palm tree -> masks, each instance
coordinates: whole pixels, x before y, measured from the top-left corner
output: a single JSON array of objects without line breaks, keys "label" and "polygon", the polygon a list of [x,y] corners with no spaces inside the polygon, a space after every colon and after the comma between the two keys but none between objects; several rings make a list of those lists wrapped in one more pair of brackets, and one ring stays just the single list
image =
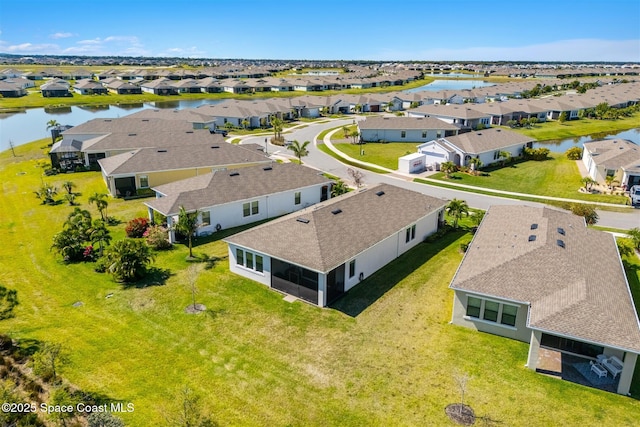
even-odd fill
[{"label": "palm tree", "polygon": [[274,140],[276,143],[280,143],[283,139],[281,134],[283,130],[284,123],[282,119],[275,115],[274,115],[270,117],[270,121],[274,131]]},{"label": "palm tree", "polygon": [[70,230],[73,232],[78,234],[80,238],[84,241],[88,240],[88,234],[92,224],[92,220],[90,212],[86,210],[76,207],[68,216],[63,226],[65,230]]},{"label": "palm tree", "polygon": [[57,194],[57,188],[48,183],[44,183],[39,190],[35,191],[36,197],[41,200],[42,200],[42,204],[54,204],[55,200],[54,198]]},{"label": "palm tree", "polygon": [[342,127],[343,134],[345,139],[348,139],[350,136],[350,131],[349,127],[345,125],[345,126]]},{"label": "palm tree", "polygon": [[482,161],[477,157],[473,158],[471,158],[468,163],[469,163],[472,174],[476,174],[478,169],[482,166]]},{"label": "palm tree", "polygon": [[175,225],[175,229],[182,234],[183,234],[188,238],[189,257],[193,259],[192,246],[192,236],[196,231],[198,227],[198,211],[191,212],[187,212],[183,206],[180,206],[179,214],[177,223]]},{"label": "palm tree", "polygon": [[586,176],[581,179],[581,181],[584,185],[584,187],[586,191],[590,191],[591,187],[597,182],[590,177],[591,176]]},{"label": "palm tree", "polygon": [[445,177],[450,179],[451,173],[455,172],[457,168],[456,167],[454,163],[450,161],[447,161],[440,164],[440,170],[445,173]]},{"label": "palm tree", "polygon": [[76,205],[75,201],[76,197],[76,194],[72,193],[67,193],[69,194],[65,194],[65,198],[68,202],[69,206],[74,206]]},{"label": "palm tree", "polygon": [[350,190],[342,180],[337,180],[332,186],[331,192],[331,196],[334,197],[347,193]]},{"label": "palm tree", "polygon": [[358,131],[354,130],[350,135],[353,139],[353,144],[357,144],[358,140],[358,138],[360,135],[360,133]]},{"label": "palm tree", "polygon": [[104,246],[107,246],[110,242],[112,238],[108,229],[103,220],[97,219],[92,222],[92,225],[88,232],[89,238],[92,244],[98,244],[99,250],[99,256],[103,255]]},{"label": "palm tree", "polygon": [[306,141],[300,145],[300,141],[294,140],[292,144],[287,147],[289,150],[293,151],[296,156],[301,164],[302,163],[301,158],[308,155],[309,153],[306,147],[310,144],[310,141]]},{"label": "palm tree", "polygon": [[635,249],[640,251],[640,228],[635,227],[637,228],[630,229],[627,233],[631,240]]},{"label": "palm tree", "polygon": [[469,208],[465,200],[454,199],[448,203],[445,209],[449,215],[453,220],[453,224],[454,228],[458,228],[458,221],[464,216],[468,216],[469,212]]},{"label": "palm tree", "polygon": [[146,272],[148,264],[153,261],[154,257],[149,246],[144,243],[144,241],[132,239],[124,239],[114,243],[114,244],[105,250],[104,255],[108,271],[112,274],[117,281],[128,282],[141,278]]},{"label": "palm tree", "polygon": [[499,158],[501,159],[502,165],[509,163],[511,161],[512,157],[511,153],[508,151],[499,151]]},{"label": "palm tree", "polygon": [[72,190],[76,187],[76,184],[70,181],[65,181],[62,185],[65,190],[66,190],[68,194],[72,194]]},{"label": "palm tree", "polygon": [[99,193],[95,192],[94,195],[90,196],[88,200],[89,204],[95,203],[103,221],[106,221],[108,217],[107,214],[108,201],[107,200],[107,194],[103,193]]},{"label": "palm tree", "polygon": [[245,119],[241,121],[243,122],[241,122],[244,129],[247,129],[249,127],[250,123],[250,121],[249,120],[245,118]]},{"label": "palm tree", "polygon": [[613,189],[613,184],[620,182],[612,175],[607,175],[605,179],[605,182],[609,189]]}]

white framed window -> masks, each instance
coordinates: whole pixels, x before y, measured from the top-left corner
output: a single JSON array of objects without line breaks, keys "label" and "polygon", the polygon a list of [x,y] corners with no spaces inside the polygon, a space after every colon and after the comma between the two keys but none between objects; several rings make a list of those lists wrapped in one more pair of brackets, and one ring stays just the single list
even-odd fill
[{"label": "white framed window", "polygon": [[263,273],[264,267],[264,259],[262,255],[259,255],[249,251],[243,250],[245,249],[236,248],[236,265],[241,267],[261,273]]},{"label": "white framed window", "polygon": [[203,225],[210,225],[211,223],[211,215],[210,211],[203,211],[201,215],[202,221],[201,221]]},{"label": "white framed window", "polygon": [[294,197],[294,204],[297,205],[301,204],[301,192],[295,192]]},{"label": "white framed window", "polygon": [[355,276],[356,266],[356,260],[354,259],[349,262],[349,278],[353,278]]},{"label": "white framed window", "polygon": [[415,224],[410,227],[407,228],[406,231],[405,243],[409,243],[411,241],[415,239],[416,233],[416,226]]},{"label": "white framed window", "polygon": [[149,186],[148,175],[140,175],[139,178],[139,184],[140,188],[148,188]]},{"label": "white framed window", "polygon": [[259,213],[259,201],[255,201],[243,203],[243,217],[246,217],[256,215]]},{"label": "white framed window", "polygon": [[401,131],[401,138],[406,138],[406,131]]},{"label": "white framed window", "polygon": [[427,138],[427,131],[422,131],[422,137],[423,139]]},{"label": "white framed window", "polygon": [[466,316],[470,318],[481,320],[485,322],[494,323],[511,327],[515,327],[518,309],[518,307],[513,305],[502,303],[495,301],[471,296],[467,296],[467,301]]}]

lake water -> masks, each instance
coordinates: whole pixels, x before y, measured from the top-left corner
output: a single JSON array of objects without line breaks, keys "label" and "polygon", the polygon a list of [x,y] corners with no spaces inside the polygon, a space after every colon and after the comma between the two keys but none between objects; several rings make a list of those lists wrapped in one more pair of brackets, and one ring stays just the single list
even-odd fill
[{"label": "lake water", "polygon": [[640,146],[640,128],[623,131],[614,131],[606,133],[600,133],[587,136],[570,138],[559,140],[540,141],[533,144],[534,148],[543,147],[549,148],[553,152],[560,152],[562,153],[573,147],[582,147],[585,142],[606,139],[626,139]]},{"label": "lake water", "polygon": [[180,109],[197,107],[201,105],[219,103],[223,100],[201,99],[203,100],[182,100],[140,103],[125,105],[86,106],[76,106],[53,109],[45,108],[28,109],[23,112],[0,114],[0,152],[10,149],[10,141],[16,146],[39,139],[50,137],[50,132],[46,128],[48,120],[56,120],[62,125],[69,125],[76,126],[95,118],[119,118],[145,109],[158,108]]},{"label": "lake water", "polygon": [[402,91],[410,93],[422,91],[431,91],[454,90],[466,90],[489,86],[494,86],[496,83],[491,83],[480,80],[435,80],[437,81],[418,87]]}]

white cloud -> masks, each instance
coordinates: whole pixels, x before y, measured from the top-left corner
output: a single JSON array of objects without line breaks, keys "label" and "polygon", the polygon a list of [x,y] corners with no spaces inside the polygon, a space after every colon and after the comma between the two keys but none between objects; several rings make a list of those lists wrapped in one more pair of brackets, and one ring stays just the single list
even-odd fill
[{"label": "white cloud", "polygon": [[55,44],[39,44],[25,43],[14,45],[8,45],[2,42],[2,50],[8,53],[24,53],[45,54],[49,53],[51,54],[59,52],[59,46]]},{"label": "white cloud", "polygon": [[56,32],[58,33],[51,34],[49,37],[53,39],[59,39],[73,37],[74,35],[73,33],[65,32]]},{"label": "white cloud", "polygon": [[429,60],[436,61],[440,60],[453,61],[498,61],[502,60],[513,61],[587,61],[636,62],[640,61],[640,40],[619,40],[578,39],[574,40],[565,40],[541,44],[515,47],[498,47],[494,46],[482,47],[474,47],[459,49],[436,48],[412,51],[406,51],[387,49],[379,52],[369,59],[390,60]]},{"label": "white cloud", "polygon": [[194,46],[187,48],[179,48],[175,47],[173,48],[169,48],[162,52],[157,53],[156,55],[162,57],[200,57],[204,56],[206,52]]}]

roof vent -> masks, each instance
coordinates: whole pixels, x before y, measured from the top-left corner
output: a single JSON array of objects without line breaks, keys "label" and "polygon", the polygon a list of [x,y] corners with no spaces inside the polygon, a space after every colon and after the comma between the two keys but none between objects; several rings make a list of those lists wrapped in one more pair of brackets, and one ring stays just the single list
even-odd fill
[{"label": "roof vent", "polygon": [[270,166],[266,167],[263,168],[264,171],[268,171],[272,170],[272,167]]},{"label": "roof vent", "polygon": [[333,210],[330,212],[334,215],[336,215],[342,212],[342,210],[338,208],[338,209]]},{"label": "roof vent", "polygon": [[214,149],[218,149],[219,147],[219,145],[212,145],[211,148]]},{"label": "roof vent", "polygon": [[186,133],[191,134],[195,133],[192,131],[186,131]]},{"label": "roof vent", "polygon": [[536,235],[530,235],[528,239],[529,242],[535,241],[536,239]]},{"label": "roof vent", "polygon": [[559,247],[564,248],[565,248],[565,244],[563,240],[558,239],[557,242],[556,242]]},{"label": "roof vent", "polygon": [[233,172],[229,174],[230,177],[237,176],[241,175],[238,173],[240,172]]},{"label": "roof vent", "polygon": [[168,150],[161,149],[156,151],[159,153],[166,153],[167,151]]},{"label": "roof vent", "polygon": [[142,122],[147,122],[150,120],[148,119],[142,119]]},{"label": "roof vent", "polygon": [[138,134],[134,133],[129,133],[128,136],[135,136]]},{"label": "roof vent", "polygon": [[534,230],[538,228],[538,224],[536,223],[532,223],[530,229],[533,230]]},{"label": "roof vent", "polygon": [[296,221],[299,222],[306,224],[307,224],[311,221],[309,219],[303,218],[297,218]]},{"label": "roof vent", "polygon": [[385,192],[383,191],[380,191],[376,192],[377,197],[378,196],[381,196],[385,194]]},{"label": "roof vent", "polygon": [[562,235],[565,235],[565,230],[563,228],[559,227],[558,226],[557,231],[558,233]]}]

